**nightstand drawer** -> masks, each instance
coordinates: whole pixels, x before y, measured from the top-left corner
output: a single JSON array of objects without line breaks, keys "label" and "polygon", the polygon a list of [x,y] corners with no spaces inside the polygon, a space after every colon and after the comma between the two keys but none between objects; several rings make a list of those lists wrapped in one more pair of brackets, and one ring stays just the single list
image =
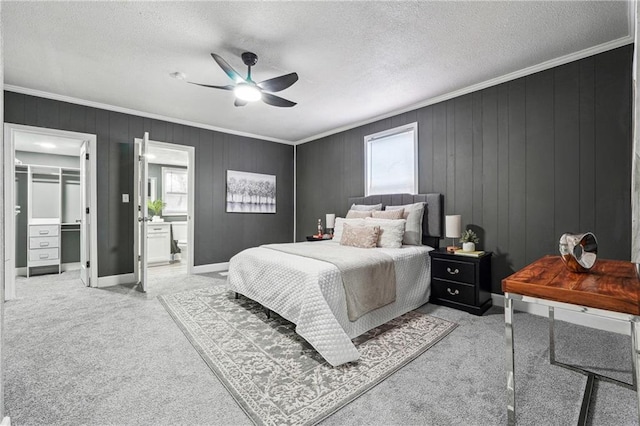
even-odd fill
[{"label": "nightstand drawer", "polygon": [[471,284],[475,284],[475,266],[473,263],[447,259],[432,258],[432,275],[434,278],[438,278]]},{"label": "nightstand drawer", "polygon": [[472,285],[468,285],[445,280],[433,279],[432,284],[432,297],[451,301],[468,305],[475,305],[475,287]]}]

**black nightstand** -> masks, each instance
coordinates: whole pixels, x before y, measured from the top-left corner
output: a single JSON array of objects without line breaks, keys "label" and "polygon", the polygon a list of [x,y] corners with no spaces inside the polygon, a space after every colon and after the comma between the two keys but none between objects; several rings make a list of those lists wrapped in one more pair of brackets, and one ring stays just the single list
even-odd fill
[{"label": "black nightstand", "polygon": [[491,252],[487,252],[479,257],[474,257],[447,253],[445,248],[429,252],[431,259],[431,302],[461,310],[477,315],[481,315],[492,306],[491,291]]}]

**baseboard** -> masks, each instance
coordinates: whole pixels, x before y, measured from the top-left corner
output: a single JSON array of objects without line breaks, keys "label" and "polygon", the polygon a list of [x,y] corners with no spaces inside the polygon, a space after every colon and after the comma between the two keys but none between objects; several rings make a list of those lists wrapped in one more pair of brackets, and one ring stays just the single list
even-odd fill
[{"label": "baseboard", "polygon": [[[69,271],[78,270],[81,268],[79,262],[74,262],[72,263],[65,263],[60,265],[60,268],[61,272]],[[16,269],[15,267],[15,272],[16,276],[22,276],[26,277],[27,273],[27,268],[25,267],[17,267]],[[2,423],[0,423],[0,426],[2,426]]]},{"label": "baseboard", "polygon": [[[560,309],[555,309],[554,314],[555,319],[571,323],[588,327],[621,334],[630,335],[630,326],[628,322],[624,321],[618,321],[586,314]],[[532,304],[514,300],[514,309],[518,311],[524,312],[548,318],[548,307],[540,305]],[[492,294],[493,305],[504,307],[504,296],[500,294]]]},{"label": "baseboard", "polygon": [[98,283],[97,287],[105,287],[123,284],[129,284],[135,282],[134,273],[127,273],[129,274],[124,274],[109,276],[98,277]]},{"label": "baseboard", "polygon": [[61,270],[62,272],[69,271],[77,270],[81,269],[81,265],[80,262],[76,262],[72,263],[69,263],[61,264]]},{"label": "baseboard", "polygon": [[198,274],[214,272],[224,271],[228,270],[229,262],[224,262],[220,263],[202,265],[198,265],[193,267],[192,271],[194,274]]}]

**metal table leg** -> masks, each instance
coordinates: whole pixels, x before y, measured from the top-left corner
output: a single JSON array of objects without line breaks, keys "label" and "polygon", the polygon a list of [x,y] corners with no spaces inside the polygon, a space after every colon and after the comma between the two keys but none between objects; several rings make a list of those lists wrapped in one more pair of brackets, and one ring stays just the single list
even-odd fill
[{"label": "metal table leg", "polygon": [[631,322],[631,333],[632,355],[633,388],[636,390],[638,403],[638,417],[640,423],[640,392],[638,392],[638,385],[640,382],[640,339],[638,323],[639,318],[635,317]]},{"label": "metal table leg", "polygon": [[513,300],[510,298],[508,293],[505,293],[505,326],[506,348],[507,372],[507,407],[508,425],[515,425],[516,420],[515,405],[515,389],[514,366],[514,351],[513,320]]}]

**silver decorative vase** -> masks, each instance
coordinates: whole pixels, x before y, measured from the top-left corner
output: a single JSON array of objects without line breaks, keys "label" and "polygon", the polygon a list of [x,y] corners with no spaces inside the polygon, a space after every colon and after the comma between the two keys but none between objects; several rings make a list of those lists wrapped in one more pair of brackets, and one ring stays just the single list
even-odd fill
[{"label": "silver decorative vase", "polygon": [[573,272],[587,272],[595,264],[597,256],[597,240],[594,234],[590,232],[579,234],[564,233],[560,238],[559,245],[559,250],[563,261],[568,269]]}]

